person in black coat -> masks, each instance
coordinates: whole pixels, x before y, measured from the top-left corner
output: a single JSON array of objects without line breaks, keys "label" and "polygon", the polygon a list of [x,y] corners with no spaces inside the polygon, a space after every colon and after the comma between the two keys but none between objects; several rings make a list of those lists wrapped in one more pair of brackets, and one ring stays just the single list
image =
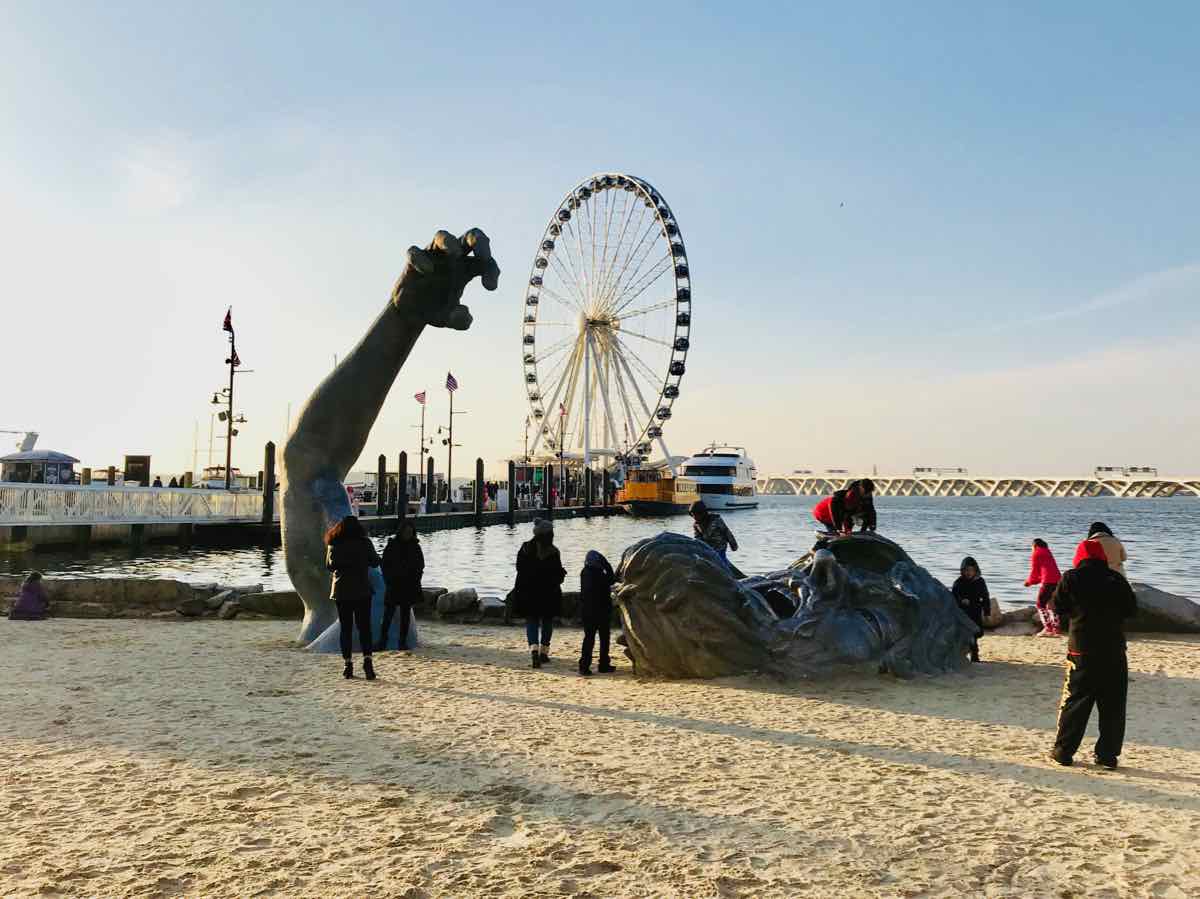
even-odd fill
[{"label": "person in black coat", "polygon": [[1128,690],[1128,670],[1123,621],[1137,613],[1137,598],[1125,577],[1111,568],[1105,547],[1098,541],[1088,539],[1079,544],[1072,569],[1063,574],[1051,603],[1060,616],[1069,621],[1068,658],[1052,760],[1069,767],[1084,736],[1093,706],[1098,708],[1099,736],[1094,749],[1094,762],[1110,770],[1117,767],[1125,733]]},{"label": "person in black coat", "polygon": [[615,671],[609,656],[611,617],[613,608],[611,590],[616,578],[610,563],[600,552],[592,550],[588,552],[580,575],[581,587],[582,620],[584,631],[579,667],[580,675],[591,676],[591,663],[597,632],[600,638],[599,673],[610,673]]},{"label": "person in black coat", "polygon": [[[973,557],[968,556],[964,558],[960,566],[960,577],[953,583],[952,592],[958,605],[978,627],[981,636],[983,629],[983,621],[990,608],[990,597],[985,580],[981,576],[978,564]],[[977,636],[971,643],[971,662],[980,662]]]},{"label": "person in black coat", "polygon": [[421,601],[421,584],[424,567],[424,556],[412,522],[404,521],[397,535],[389,539],[382,557],[382,572],[386,586],[384,615],[377,650],[385,650],[394,616],[399,615],[399,648],[406,650],[413,607]]},{"label": "person in black coat", "polygon": [[380,566],[381,560],[358,518],[354,516],[346,516],[325,534],[327,568],[333,573],[331,596],[338,610],[340,629],[340,646],[345,663],[343,677],[354,678],[352,661],[353,629],[357,626],[363,659],[363,669],[367,680],[376,678],[372,661],[372,637],[370,619],[372,591],[369,578],[369,568]]},{"label": "person in black coat", "polygon": [[550,640],[553,632],[553,619],[560,614],[562,599],[562,584],[566,576],[558,549],[553,544],[553,525],[549,520],[539,519],[534,522],[534,537],[522,544],[518,552],[516,562],[517,575],[514,590],[517,613],[526,618],[527,638],[533,667],[538,668],[549,659]]}]

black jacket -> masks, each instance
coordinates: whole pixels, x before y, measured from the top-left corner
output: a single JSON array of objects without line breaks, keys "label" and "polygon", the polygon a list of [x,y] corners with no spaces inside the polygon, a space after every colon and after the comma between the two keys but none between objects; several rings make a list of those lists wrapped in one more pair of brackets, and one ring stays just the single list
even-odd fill
[{"label": "black jacket", "polygon": [[952,592],[959,606],[978,626],[982,627],[984,618],[990,609],[990,595],[985,581],[981,575],[969,580],[966,576],[961,576],[953,583]]},{"label": "black jacket", "polygon": [[516,561],[517,576],[514,588],[516,613],[524,617],[553,618],[561,613],[562,594],[561,586],[566,576],[557,547],[551,546],[550,552],[539,558],[536,539],[531,539],[520,546]]},{"label": "black jacket", "polygon": [[[862,529],[874,531],[877,526],[877,517],[872,496],[864,493],[856,487],[857,481],[844,489],[835,491],[832,496],[831,511],[834,521],[834,530],[840,532],[843,528],[843,522],[852,525],[852,517],[857,516],[862,517]],[[853,496],[850,490],[854,490]]]},{"label": "black jacket", "polygon": [[387,587],[386,601],[391,604],[408,603],[417,603],[421,596],[421,582],[425,565],[423,554],[419,541],[415,538],[406,541],[394,536],[387,543],[382,558],[382,571]]},{"label": "black jacket", "polygon": [[1068,652],[1078,655],[1117,655],[1124,652],[1125,644],[1123,621],[1137,613],[1136,595],[1124,577],[1111,569],[1105,560],[1085,559],[1075,568],[1064,573],[1054,596],[1053,603],[1058,614],[1070,620]]},{"label": "black jacket", "polygon": [[585,564],[580,574],[581,588],[581,612],[585,624],[592,622],[600,623],[610,620],[612,609],[611,589],[616,579],[611,566],[605,558],[597,553],[599,559],[593,564]]},{"label": "black jacket", "polygon": [[369,578],[369,568],[379,566],[381,561],[371,541],[365,537],[344,539],[327,546],[326,559],[327,568],[333,573],[330,597],[336,601],[369,600],[372,594]]}]

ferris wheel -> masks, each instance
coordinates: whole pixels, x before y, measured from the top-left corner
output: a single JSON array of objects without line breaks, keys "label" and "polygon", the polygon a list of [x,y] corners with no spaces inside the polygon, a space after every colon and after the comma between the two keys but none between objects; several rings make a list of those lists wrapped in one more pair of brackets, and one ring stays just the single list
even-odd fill
[{"label": "ferris wheel", "polygon": [[684,243],[677,221],[662,195],[643,179],[617,172],[593,175],[568,192],[554,212],[535,253],[523,307],[522,352],[524,379],[536,434],[529,451],[582,460],[588,467],[596,457],[647,460],[656,443],[669,461],[662,433],[678,397],[690,343],[691,285]]}]

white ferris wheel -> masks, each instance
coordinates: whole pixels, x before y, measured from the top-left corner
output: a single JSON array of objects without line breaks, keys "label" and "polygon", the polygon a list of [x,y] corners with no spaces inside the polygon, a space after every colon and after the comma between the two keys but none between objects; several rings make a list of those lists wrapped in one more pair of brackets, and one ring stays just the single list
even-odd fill
[{"label": "white ferris wheel", "polygon": [[568,192],[554,212],[536,251],[523,307],[522,352],[524,379],[536,435],[528,451],[580,460],[589,468],[596,456],[614,460],[647,460],[656,443],[666,460],[671,459],[662,437],[686,369],[691,323],[691,284],[684,243],[677,221],[662,195],[643,179],[617,172],[593,175]]}]

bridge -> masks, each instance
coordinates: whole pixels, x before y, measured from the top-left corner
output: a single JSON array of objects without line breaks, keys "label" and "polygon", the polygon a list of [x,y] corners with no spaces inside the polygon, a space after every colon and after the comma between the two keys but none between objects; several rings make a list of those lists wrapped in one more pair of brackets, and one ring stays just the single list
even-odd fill
[{"label": "bridge", "polygon": [[[1056,477],[973,477],[964,474],[891,476],[870,475],[876,486],[876,495],[947,497],[970,496],[997,497],[1071,497],[1164,498],[1176,496],[1200,496],[1200,477],[1179,479],[1154,476],[1125,478],[1093,477],[1066,478]],[[757,479],[759,493],[771,495],[827,495],[866,475],[804,473],[769,475]]]}]

